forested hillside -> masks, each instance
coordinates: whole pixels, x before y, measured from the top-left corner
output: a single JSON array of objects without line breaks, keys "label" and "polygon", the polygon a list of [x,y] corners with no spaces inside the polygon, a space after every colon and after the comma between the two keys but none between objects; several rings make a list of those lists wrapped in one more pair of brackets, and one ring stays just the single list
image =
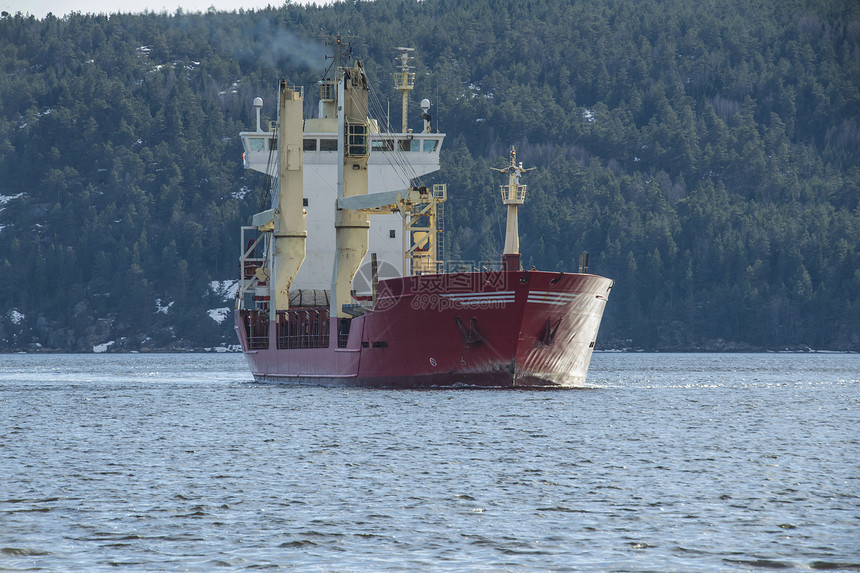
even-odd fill
[{"label": "forested hillside", "polygon": [[[235,343],[231,321],[223,319],[223,283],[236,275],[238,227],[263,206],[267,183],[261,175],[242,171],[239,131],[254,127],[252,98],[264,97],[264,116],[272,120],[278,78],[306,86],[308,111],[324,66],[321,33],[351,34],[356,56],[364,61],[379,99],[400,108],[391,80],[397,46],[416,47],[416,96],[434,101],[433,126],[448,134],[442,154],[443,171],[427,182],[448,182],[447,258],[461,260],[497,259],[505,223],[491,166],[503,166],[511,143],[526,166],[538,167],[525,178],[530,190],[520,222],[523,265],[576,271],[582,251],[590,252],[590,270],[616,280],[598,341],[598,348],[685,349],[860,349],[860,4],[847,0],[720,1],[668,0],[375,0],[235,13],[49,16],[42,20],[3,13],[0,25],[0,351],[55,349],[90,351],[97,345],[113,350],[192,348]],[[415,105],[410,123],[418,130],[420,110]]]}]

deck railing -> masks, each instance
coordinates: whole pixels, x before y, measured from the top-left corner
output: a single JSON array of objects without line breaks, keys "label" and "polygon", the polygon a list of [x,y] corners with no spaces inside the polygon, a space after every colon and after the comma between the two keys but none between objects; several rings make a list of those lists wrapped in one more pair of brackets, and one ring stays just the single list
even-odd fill
[{"label": "deck railing", "polygon": [[248,341],[248,350],[260,350],[269,348],[269,327],[268,314],[255,311],[241,311],[246,337]]},{"label": "deck railing", "polygon": [[306,307],[277,312],[277,348],[282,349],[319,348],[329,348],[329,310],[324,307]]}]

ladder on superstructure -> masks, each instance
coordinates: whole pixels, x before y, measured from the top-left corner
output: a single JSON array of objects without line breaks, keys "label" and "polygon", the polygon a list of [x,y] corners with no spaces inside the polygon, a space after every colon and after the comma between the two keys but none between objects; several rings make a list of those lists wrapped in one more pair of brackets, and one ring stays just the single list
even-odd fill
[{"label": "ladder on superstructure", "polygon": [[445,229],[445,203],[447,192],[445,184],[433,184],[433,195],[436,200],[436,268],[437,273],[444,272],[445,260],[445,243],[444,239]]}]

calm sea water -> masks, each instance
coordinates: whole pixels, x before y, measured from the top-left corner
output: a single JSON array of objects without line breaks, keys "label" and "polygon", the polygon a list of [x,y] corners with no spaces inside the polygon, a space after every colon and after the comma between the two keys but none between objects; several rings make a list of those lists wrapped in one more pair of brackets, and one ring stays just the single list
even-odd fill
[{"label": "calm sea water", "polygon": [[264,386],[253,384],[240,355],[0,355],[0,569],[72,571],[144,570],[155,571],[279,568],[316,571],[663,571],[860,570],[860,355],[782,354],[601,354],[594,355],[588,389],[568,391],[402,391]]}]

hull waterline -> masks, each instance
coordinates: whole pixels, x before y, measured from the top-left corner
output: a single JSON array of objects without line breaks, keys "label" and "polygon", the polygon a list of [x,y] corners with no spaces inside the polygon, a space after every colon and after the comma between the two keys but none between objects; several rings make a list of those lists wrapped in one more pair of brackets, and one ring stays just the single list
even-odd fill
[{"label": "hull waterline", "polygon": [[[284,339],[288,317],[282,315],[268,322],[266,342],[250,348],[253,335],[247,313],[236,311],[237,328],[252,373],[256,381],[273,383],[400,388],[463,387],[522,388],[580,387],[584,384],[602,314],[613,281],[594,275],[554,273],[531,271],[514,271],[421,276],[382,281],[375,309],[350,321],[349,334],[340,336],[337,319],[329,319],[327,340],[314,337],[312,323],[306,323],[307,343],[295,339],[295,329],[291,331],[292,341]],[[314,309],[295,309],[290,312],[309,315]],[[306,348],[313,344],[325,347]]]}]

